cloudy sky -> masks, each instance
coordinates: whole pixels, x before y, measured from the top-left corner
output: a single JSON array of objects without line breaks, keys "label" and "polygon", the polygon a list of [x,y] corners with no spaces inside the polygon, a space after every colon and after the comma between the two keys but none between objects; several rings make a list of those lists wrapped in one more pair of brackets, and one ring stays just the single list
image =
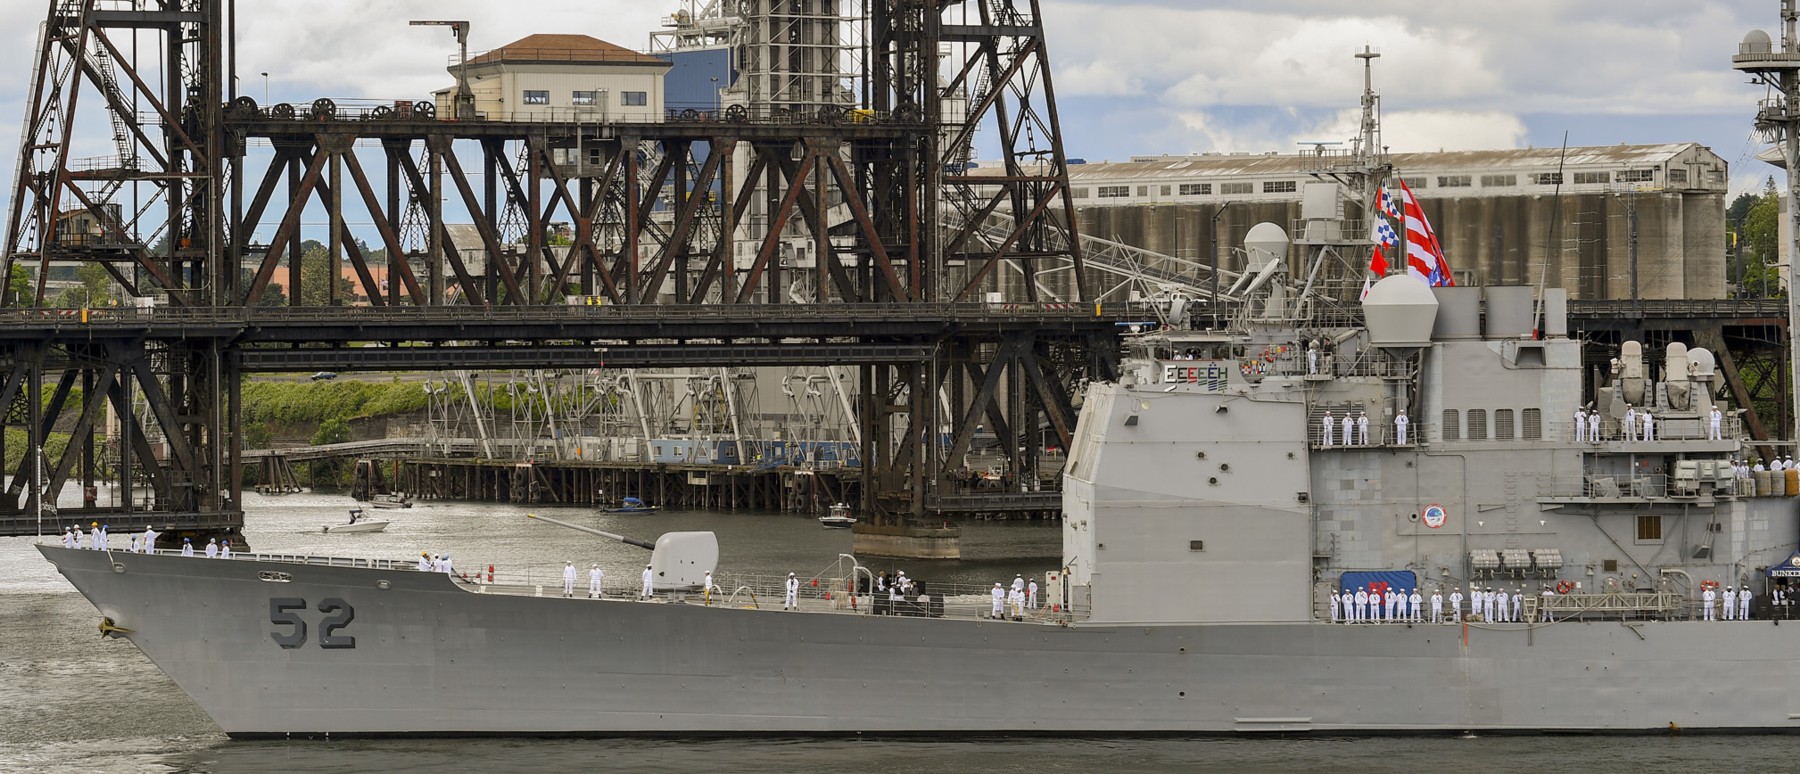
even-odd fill
[{"label": "cloudy sky", "polygon": [[[1571,145],[1696,141],[1711,147],[1733,165],[1733,189],[1751,189],[1774,170],[1750,158],[1760,147],[1749,126],[1760,90],[1729,69],[1729,58],[1747,29],[1775,27],[1777,0],[1465,0],[1443,3],[1327,0],[1043,0],[1069,153],[1090,160],[1211,151],[1293,151],[1299,141],[1344,139],[1353,134],[1362,74],[1352,53],[1367,44],[1380,52],[1375,79],[1384,101],[1386,145],[1396,151],[1556,146],[1566,131]],[[261,100],[265,70],[272,99],[421,97],[449,82],[443,68],[455,46],[447,29],[407,27],[407,19],[471,19],[473,49],[491,49],[533,32],[582,32],[639,49],[678,0],[386,0],[286,0],[240,3],[239,89]],[[0,10],[0,175],[9,196],[44,0],[3,0]]]}]

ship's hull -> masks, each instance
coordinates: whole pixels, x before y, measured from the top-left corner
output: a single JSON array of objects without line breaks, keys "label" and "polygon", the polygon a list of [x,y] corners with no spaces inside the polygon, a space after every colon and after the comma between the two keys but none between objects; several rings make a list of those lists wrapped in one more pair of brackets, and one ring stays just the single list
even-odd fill
[{"label": "ship's hull", "polygon": [[[1530,626],[1259,624],[1070,626],[779,611],[471,593],[442,574],[41,548],[69,580],[232,736],[287,735],[933,733],[1131,733],[1572,731],[1789,730],[1800,728],[1800,623],[1598,622]],[[299,645],[292,645],[296,617],[307,629]],[[327,634],[339,648],[319,647]]]}]

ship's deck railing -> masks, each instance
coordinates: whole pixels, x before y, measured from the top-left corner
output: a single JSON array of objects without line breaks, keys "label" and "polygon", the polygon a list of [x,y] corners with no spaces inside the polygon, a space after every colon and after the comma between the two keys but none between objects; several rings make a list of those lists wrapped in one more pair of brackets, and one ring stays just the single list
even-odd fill
[{"label": "ship's deck railing", "polygon": [[[1671,477],[1666,474],[1649,474],[1639,475],[1595,473],[1581,476],[1536,476],[1538,498],[1563,499],[1587,498],[1596,499],[1614,499],[1695,498],[1705,494],[1730,497],[1756,497],[1754,480],[1732,478],[1724,489],[1717,488],[1715,479],[1702,479],[1697,489],[1684,491],[1679,487],[1671,488]],[[1775,492],[1767,496],[1782,496],[1783,492]]]},{"label": "ship's deck railing", "polygon": [[[298,554],[260,553],[233,552],[229,557],[215,557],[229,559],[320,566],[386,570],[410,569],[411,565],[394,560],[323,556]],[[157,549],[143,552],[166,556],[181,556],[181,551],[177,549]],[[203,547],[196,547],[194,557],[206,558]],[[112,551],[129,551],[125,547],[112,547]]]},{"label": "ship's deck railing", "polygon": [[[1663,417],[1656,414],[1655,423],[1656,441],[1693,440],[1708,440],[1710,432],[1710,420],[1705,417]],[[1570,417],[1547,422],[1544,432],[1546,438],[1586,443],[1590,434],[1576,440],[1574,420]],[[1723,441],[1736,441],[1745,437],[1743,433],[1744,424],[1740,417],[1728,415],[1721,418],[1721,435]],[[1623,442],[1627,440],[1624,435],[1622,422],[1602,417],[1600,442]],[[1642,429],[1640,424],[1639,435],[1641,440]]]}]

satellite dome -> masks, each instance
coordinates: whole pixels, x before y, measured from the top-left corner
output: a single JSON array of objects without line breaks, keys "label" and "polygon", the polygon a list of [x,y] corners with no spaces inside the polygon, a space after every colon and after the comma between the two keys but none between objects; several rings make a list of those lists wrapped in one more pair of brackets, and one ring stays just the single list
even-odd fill
[{"label": "satellite dome", "polygon": [[1425,281],[1409,274],[1398,274],[1386,277],[1373,285],[1364,300],[1366,326],[1369,331],[1371,344],[1380,347],[1421,347],[1429,344],[1439,304],[1431,289]]},{"label": "satellite dome", "polygon": [[1244,246],[1248,254],[1248,263],[1251,269],[1259,269],[1271,261],[1280,259],[1286,255],[1290,241],[1288,236],[1282,228],[1272,223],[1264,222],[1255,225],[1247,232],[1244,241]]},{"label": "satellite dome", "polygon": [[1766,32],[1761,30],[1753,30],[1745,35],[1740,45],[1740,55],[1769,54],[1773,51],[1771,36]]}]

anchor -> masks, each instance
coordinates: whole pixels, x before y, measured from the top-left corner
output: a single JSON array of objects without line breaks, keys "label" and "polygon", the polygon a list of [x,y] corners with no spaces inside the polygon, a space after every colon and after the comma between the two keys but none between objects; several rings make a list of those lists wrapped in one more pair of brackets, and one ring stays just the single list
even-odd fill
[{"label": "anchor", "polygon": [[100,633],[103,638],[114,638],[129,634],[133,632],[131,629],[117,626],[110,617],[103,617],[98,627]]}]

